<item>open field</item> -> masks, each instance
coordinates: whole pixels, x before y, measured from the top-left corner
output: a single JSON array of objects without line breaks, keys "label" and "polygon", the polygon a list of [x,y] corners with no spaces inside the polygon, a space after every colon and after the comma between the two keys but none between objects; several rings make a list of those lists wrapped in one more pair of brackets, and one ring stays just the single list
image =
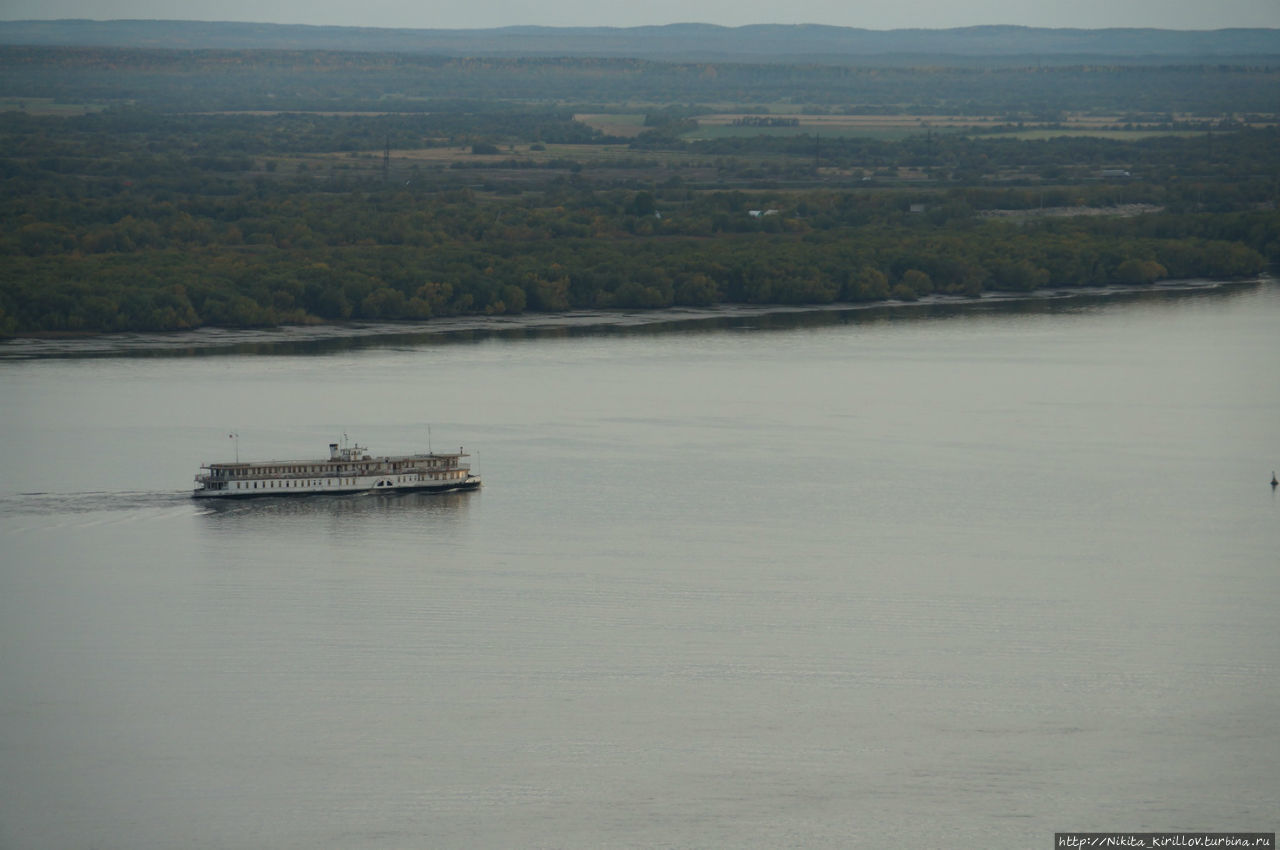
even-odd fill
[{"label": "open field", "polygon": [[638,135],[645,130],[645,117],[644,113],[620,114],[598,113],[584,113],[573,116],[576,120],[609,135],[624,138],[630,138]]}]

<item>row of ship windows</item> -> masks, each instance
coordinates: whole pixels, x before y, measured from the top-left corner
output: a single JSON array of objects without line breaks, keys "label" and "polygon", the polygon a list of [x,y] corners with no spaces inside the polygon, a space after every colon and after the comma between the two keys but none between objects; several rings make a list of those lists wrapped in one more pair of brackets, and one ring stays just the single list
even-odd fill
[{"label": "row of ship windows", "polygon": [[[214,470],[213,477],[246,477],[253,474],[288,475],[325,472],[324,468],[318,467],[274,467],[276,468],[253,469]],[[371,465],[365,465],[342,471],[373,472]],[[453,464],[435,462],[426,464],[430,467],[450,469]],[[401,468],[397,465],[393,465],[393,470],[397,471]]]},{"label": "row of ship windows", "polygon": [[[272,475],[284,475],[317,474],[326,472],[323,468],[313,467],[279,467],[281,468],[213,470],[213,477],[243,478],[261,474]],[[366,466],[343,470],[343,472],[367,472],[371,469]]]},{"label": "row of ship windows", "polygon": [[301,480],[235,482],[235,489],[259,489],[259,482],[262,489],[287,489],[306,488],[322,486],[334,486],[335,482],[340,485],[356,485],[356,478],[343,478],[341,479]]},{"label": "row of ship windows", "polygon": [[[261,489],[289,489],[334,486],[335,480],[338,485],[347,485],[356,486],[356,478],[340,478],[342,479],[299,480],[235,482],[235,489],[258,489],[261,482]],[[433,479],[462,477],[462,472],[458,471],[447,474],[435,474],[428,476]],[[422,480],[422,475],[416,475],[409,480]],[[397,476],[398,483],[403,482],[404,476]],[[385,486],[382,481],[376,486]]]}]

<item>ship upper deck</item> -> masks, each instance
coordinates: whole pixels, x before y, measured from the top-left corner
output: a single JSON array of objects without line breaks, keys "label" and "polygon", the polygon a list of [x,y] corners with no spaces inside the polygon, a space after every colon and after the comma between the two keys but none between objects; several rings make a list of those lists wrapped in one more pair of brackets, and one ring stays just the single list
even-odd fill
[{"label": "ship upper deck", "polygon": [[361,448],[337,450],[336,445],[331,447],[331,457],[313,459],[216,462],[202,464],[201,469],[207,469],[216,477],[240,477],[277,476],[281,477],[339,475],[358,473],[371,474],[414,471],[468,469],[460,460],[470,456],[464,451],[439,453],[433,452],[391,456],[371,456]]}]

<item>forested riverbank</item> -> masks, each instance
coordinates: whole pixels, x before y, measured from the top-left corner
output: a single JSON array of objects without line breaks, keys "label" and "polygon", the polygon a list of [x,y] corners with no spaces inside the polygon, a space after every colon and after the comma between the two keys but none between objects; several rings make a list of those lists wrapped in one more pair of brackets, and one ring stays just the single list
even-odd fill
[{"label": "forested riverbank", "polygon": [[[802,234],[720,235],[698,239],[566,237],[528,242],[496,240],[481,244],[319,246],[306,248],[206,245],[91,254],[6,258],[5,328],[6,332],[166,330],[205,326],[241,327],[334,320],[424,319],[471,314],[509,314],[534,311],[746,304],[825,304],[839,301],[910,300],[933,293],[975,295],[985,292],[1150,283],[1167,278],[1252,276],[1263,269],[1263,255],[1243,242],[1205,238],[1203,222],[1174,222],[1184,234],[1173,238],[1142,235],[1132,224],[1121,227],[1039,226],[1033,234],[1008,224],[986,223],[962,230],[920,233],[878,227],[870,233],[843,227]],[[1239,230],[1274,228],[1271,216],[1245,216]]]},{"label": "forested riverbank", "polygon": [[[980,89],[971,70],[894,71],[933,89],[935,99],[964,84],[987,118],[950,110],[945,132],[916,117],[917,131],[865,131],[865,104],[847,103],[839,119],[826,107],[789,107],[796,117],[741,119],[735,113],[786,114],[787,107],[751,104],[750,97],[794,85],[797,98],[829,70],[728,67],[742,104],[563,104],[511,98],[453,99],[389,100],[370,89],[436,65],[387,57],[316,55],[314,69],[296,54],[25,49],[0,50],[11,108],[0,114],[0,221],[0,334],[143,331],[620,309],[857,302],[1056,288],[1143,285],[1163,280],[1248,277],[1280,260],[1279,136],[1272,115],[1210,115],[1207,108],[1222,92],[1275,83],[1273,70],[1241,68],[1199,74],[1172,67],[1140,72],[1200,111],[1193,115],[1134,110],[1108,119],[1027,108],[991,123],[1010,93]],[[235,99],[250,107],[267,95],[239,93],[234,82],[250,70],[260,86],[297,86],[302,112],[216,110]],[[92,77],[98,92],[122,98],[133,85],[144,102],[107,98],[71,108],[19,96],[59,93]],[[617,63],[540,61],[542,72],[579,78],[600,70],[600,86],[622,85]],[[521,70],[513,62],[448,64],[449,73],[488,87]],[[1075,78],[1068,69],[1038,75],[1007,70],[1027,89]],[[1113,89],[1134,69],[1095,70]],[[914,116],[924,104],[901,103],[879,110]],[[659,97],[665,77],[657,73],[648,94]],[[217,74],[219,56],[236,72]]]}]

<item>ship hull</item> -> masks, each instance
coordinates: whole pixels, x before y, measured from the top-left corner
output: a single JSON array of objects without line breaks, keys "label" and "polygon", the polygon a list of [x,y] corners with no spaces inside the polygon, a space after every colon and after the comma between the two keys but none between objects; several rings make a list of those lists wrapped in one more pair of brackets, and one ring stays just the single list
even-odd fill
[{"label": "ship hull", "polygon": [[247,499],[269,497],[293,497],[327,495],[358,495],[362,494],[383,495],[416,492],[434,492],[438,493],[479,490],[482,483],[477,477],[463,481],[442,483],[436,482],[419,482],[379,486],[320,486],[301,488],[230,490],[217,490],[197,489],[192,492],[192,499]]}]

